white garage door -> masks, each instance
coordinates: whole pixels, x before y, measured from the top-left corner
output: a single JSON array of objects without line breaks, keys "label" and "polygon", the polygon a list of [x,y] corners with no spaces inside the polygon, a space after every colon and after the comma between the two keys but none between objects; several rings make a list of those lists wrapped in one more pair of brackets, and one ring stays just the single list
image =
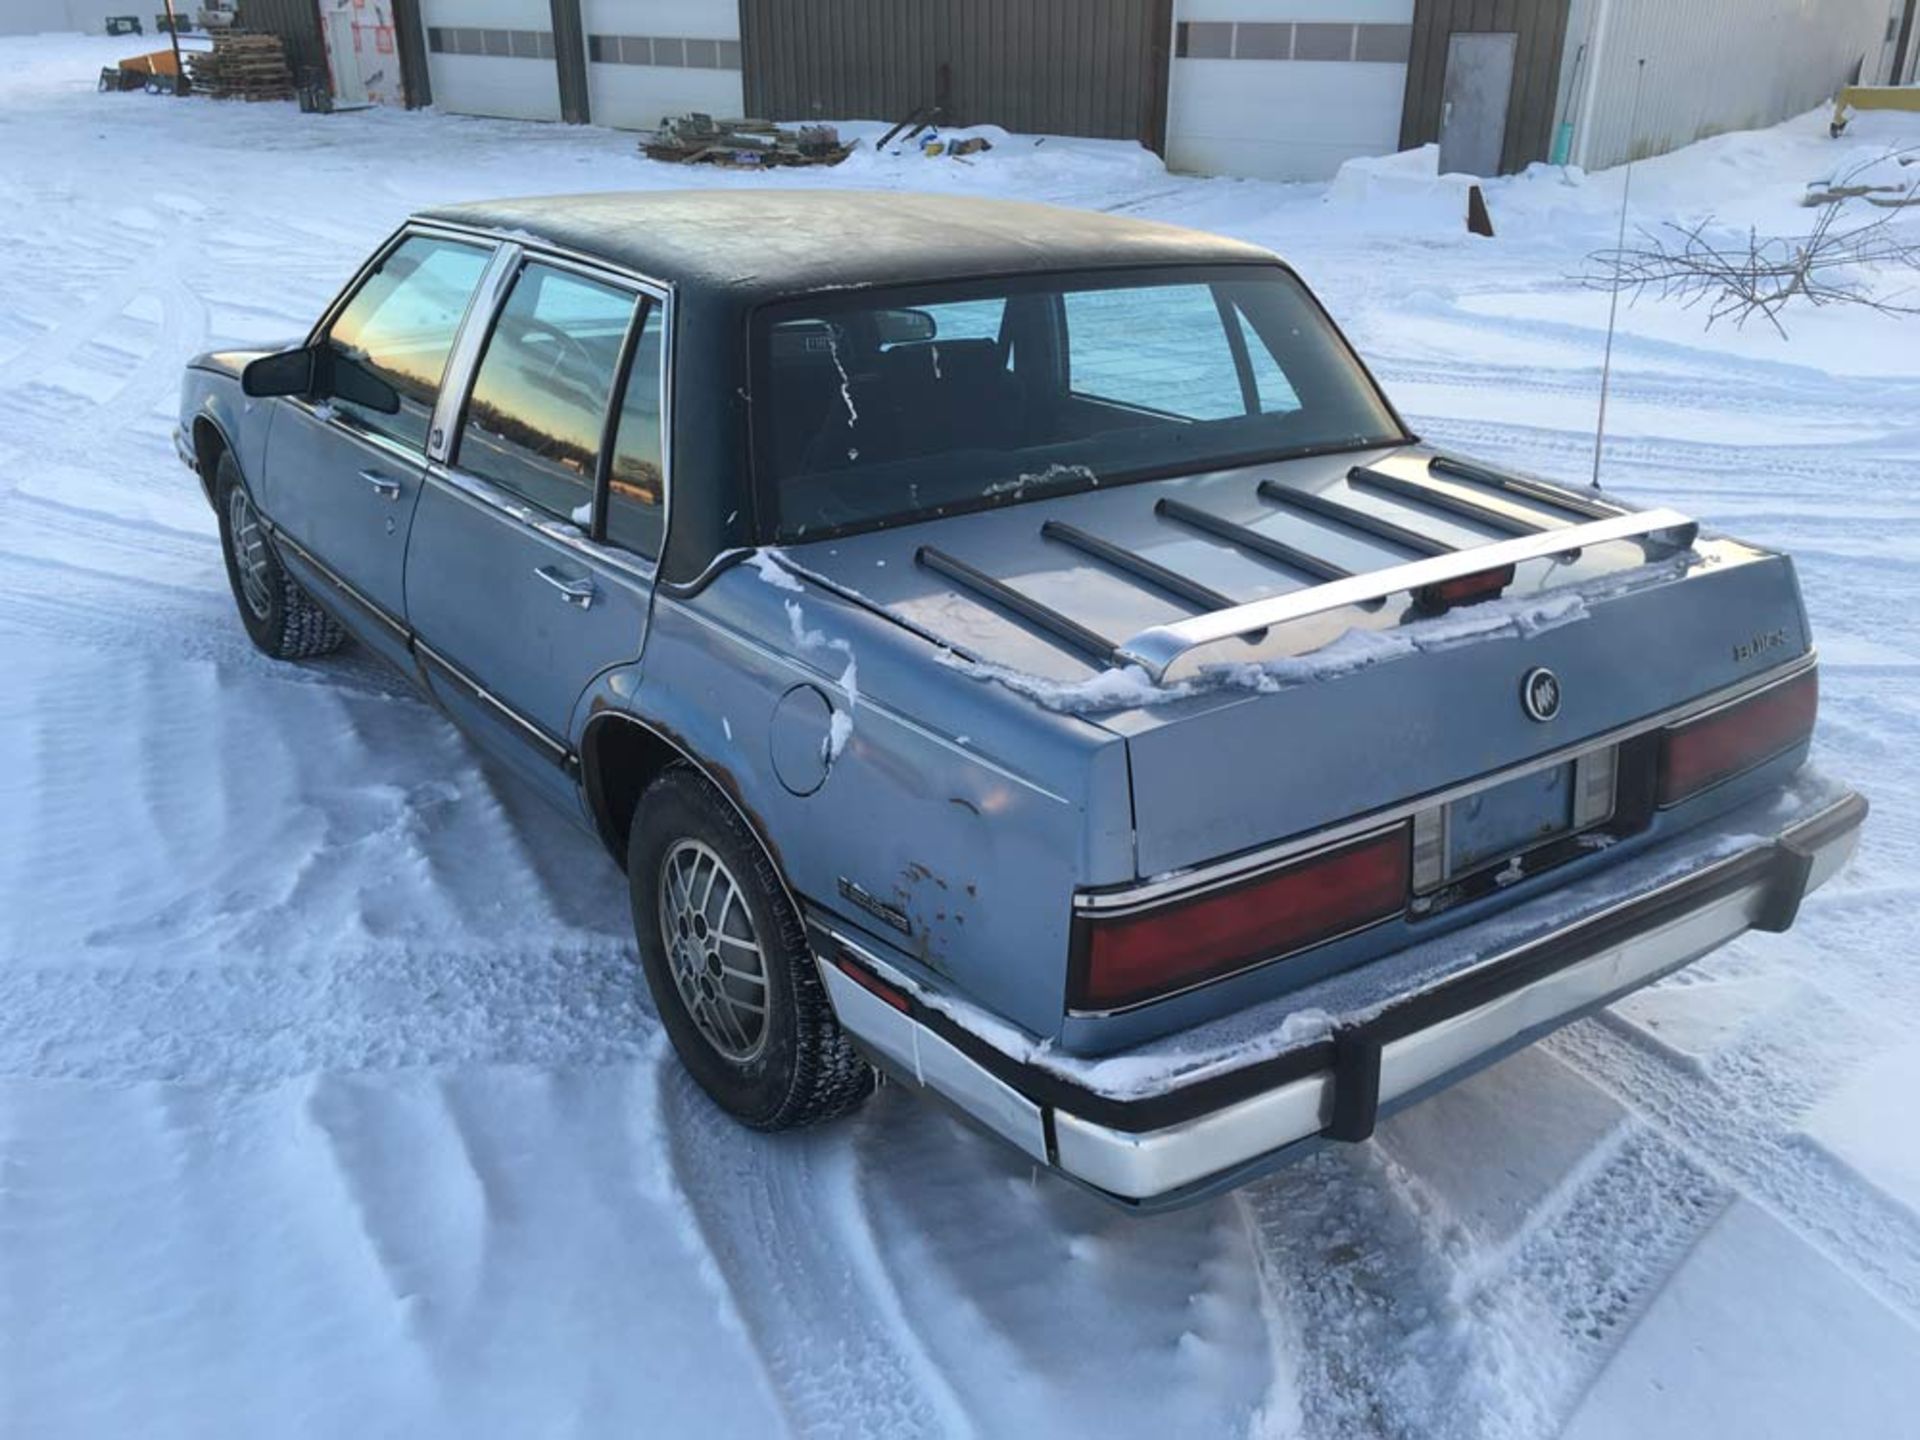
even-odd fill
[{"label": "white garage door", "polygon": [[547,0],[422,0],[422,19],[427,31],[431,83],[435,108],[453,113],[557,121],[561,116],[551,9]]},{"label": "white garage door", "polygon": [[1322,0],[1177,0],[1175,48],[1169,83],[1167,159],[1175,169],[1292,180],[1327,178],[1347,159],[1397,150],[1414,0],[1349,0],[1337,6]]},{"label": "white garage door", "polygon": [[583,0],[582,16],[588,40],[588,97],[595,123],[631,129],[653,129],[663,117],[701,111],[718,117],[740,117],[743,105],[737,4],[712,0]]}]

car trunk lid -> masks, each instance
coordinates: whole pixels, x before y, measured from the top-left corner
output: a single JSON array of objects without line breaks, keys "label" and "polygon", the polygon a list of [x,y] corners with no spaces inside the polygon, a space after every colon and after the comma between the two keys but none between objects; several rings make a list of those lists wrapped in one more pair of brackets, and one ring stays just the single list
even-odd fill
[{"label": "car trunk lid", "polygon": [[[1614,502],[1412,449],[1329,456],[1085,491],[795,548],[790,562],[919,630],[981,673],[1051,708],[1076,712],[1128,742],[1139,876],[1175,871],[1303,833],[1550,753],[1733,682],[1763,665],[1739,654],[1750,635],[1780,636],[1775,662],[1806,649],[1797,591],[1785,560],[1725,541],[1697,542],[1692,525],[1666,511],[1636,518]],[[1445,608],[1430,584],[1407,591],[1386,575],[1436,575],[1498,595]],[[1550,672],[1560,699],[1551,716],[1530,713],[1522,684],[1536,669]],[[1645,528],[1656,530],[1569,550],[1551,545],[1558,531]],[[1188,647],[1187,633],[1211,623],[1233,634]],[[1248,630],[1262,602],[1286,621]],[[1508,566],[1484,562],[1515,550],[1545,552]]]}]

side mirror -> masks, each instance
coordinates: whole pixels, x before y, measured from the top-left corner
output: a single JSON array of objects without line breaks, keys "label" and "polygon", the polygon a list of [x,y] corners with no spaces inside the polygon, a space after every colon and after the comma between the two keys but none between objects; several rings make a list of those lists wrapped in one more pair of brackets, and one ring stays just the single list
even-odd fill
[{"label": "side mirror", "polygon": [[310,394],[314,388],[315,354],[309,346],[263,356],[248,363],[241,372],[241,385],[244,394],[251,397],[268,397]]}]

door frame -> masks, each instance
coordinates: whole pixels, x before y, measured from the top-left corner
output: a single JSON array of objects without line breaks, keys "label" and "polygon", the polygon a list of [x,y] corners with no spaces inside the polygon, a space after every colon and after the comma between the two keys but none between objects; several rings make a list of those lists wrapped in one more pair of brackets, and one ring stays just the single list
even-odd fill
[{"label": "door frame", "polygon": [[[485,345],[515,277],[528,260],[538,260],[632,292],[661,311],[662,556],[672,524],[676,288],[673,284],[560,247],[529,240],[509,240],[483,228],[409,219],[367,257],[307,331],[303,344],[317,344],[374,270],[406,239],[425,236],[486,245],[493,251],[463,315],[441,377],[424,457],[408,452],[422,468],[421,485],[435,485],[575,555],[585,563],[610,567],[649,588],[651,609],[659,563],[565,527],[492,482],[459,470],[449,462],[454,440]],[[431,662],[552,753],[548,757],[576,780],[581,771],[573,736],[552,736],[545,728],[490,694],[481,682],[419,635],[408,618],[370,607],[414,661],[419,683],[432,695],[424,667]],[[296,564],[315,573],[363,605],[368,601],[278,526],[255,496],[271,538],[297,552]],[[623,349],[623,369],[609,398],[609,418],[623,401],[630,347]],[[597,475],[595,500],[598,507],[603,492]],[[596,509],[596,524],[604,527],[604,514]]]},{"label": "door frame", "polygon": [[[1439,165],[1443,172],[1450,169],[1487,178],[1500,173],[1500,163],[1505,151],[1512,100],[1514,74],[1518,64],[1519,34],[1512,31],[1454,31],[1447,38],[1447,54],[1443,71],[1441,122],[1438,141],[1441,150]],[[1501,40],[1505,40],[1506,94],[1496,94],[1490,86],[1485,97],[1488,102],[1498,104],[1500,125],[1488,169],[1462,169],[1457,163],[1450,167],[1446,151],[1447,137],[1451,122],[1451,106],[1458,102],[1449,97],[1456,55],[1463,48],[1471,48]]]},{"label": "door frame", "polygon": [[[411,652],[413,635],[404,614],[370,595],[339,572],[337,558],[318,553],[313,536],[290,533],[284,524],[283,490],[274,483],[272,429],[260,476],[248,489],[271,540],[293,553],[290,567],[307,582],[317,578],[339,592],[347,603],[346,616],[361,615],[379,624],[372,632],[343,617],[343,623],[371,647],[402,663]],[[375,272],[402,245],[414,238],[444,239],[488,251],[487,261],[456,327],[435,400],[434,417],[438,417],[456,353],[478,308],[492,300],[489,290],[501,262],[502,241],[495,237],[409,221],[386,238],[341,287],[303,338],[302,346],[316,347]],[[427,444],[417,450],[394,438],[361,425],[307,396],[282,396],[269,403],[292,411],[330,438],[347,441],[378,458],[405,468],[417,487],[425,485],[432,439],[431,426]]]},{"label": "door frame", "polygon": [[[662,324],[660,385],[662,497],[661,555],[672,516],[673,348],[676,311],[673,286],[533,239],[498,241],[496,260],[482,280],[451,351],[432,419],[422,485],[431,485],[587,565],[614,570],[625,581],[645,588],[649,619],[657,582],[659,555],[651,560],[583,533],[486,478],[460,468],[452,461],[455,444],[484,350],[516,279],[529,264],[536,263],[578,274],[634,295],[638,323],[658,308]],[[577,780],[581,764],[573,736],[556,732],[492,693],[483,677],[466,670],[461,657],[447,655],[409,622],[410,647],[420,664],[429,664],[511,723],[546,758]],[[603,436],[621,407],[641,324],[630,322],[603,421]],[[595,475],[594,526],[604,534],[609,455],[604,448]],[[451,227],[445,233],[461,237],[488,233]],[[636,655],[643,654],[648,623],[637,638]]]},{"label": "door frame", "polygon": [[1513,174],[1534,161],[1546,161],[1550,153],[1572,0],[1415,0],[1398,146],[1404,150],[1439,141],[1446,54],[1450,37],[1457,33],[1514,32],[1518,36],[1499,171]]}]

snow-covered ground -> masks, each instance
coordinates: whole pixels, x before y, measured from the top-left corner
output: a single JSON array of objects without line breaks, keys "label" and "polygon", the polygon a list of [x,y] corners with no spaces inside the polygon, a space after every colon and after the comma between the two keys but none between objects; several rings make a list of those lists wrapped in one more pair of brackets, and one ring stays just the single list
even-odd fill
[{"label": "snow-covered ground", "polygon": [[[0,1435],[141,1437],[663,1435],[1897,1436],[1915,1433],[1920,1376],[1920,320],[1788,312],[1791,343],[1644,304],[1621,313],[1607,483],[1796,553],[1825,656],[1820,764],[1868,789],[1877,806],[1859,859],[1782,938],[1753,938],[1390,1122],[1371,1145],[1333,1151],[1228,1199],[1149,1221],[1105,1209],[896,1091],[830,1130],[768,1140],[719,1120],[673,1062],[632,968],[622,882],[592,844],[487,768],[449,725],[363,654],[292,668],[256,656],[233,616],[210,517],[167,440],[181,361],[204,346],[297,334],[378,237],[416,206],[487,195],[740,182],[640,162],[630,136],[597,130],[95,94],[94,77],[124,41],[0,40],[0,1290]],[[1606,301],[1566,278],[1611,237],[1618,173],[1570,186],[1552,172],[1490,186],[1497,241],[1432,229],[1411,206],[1323,202],[1323,188],[1173,177],[1129,147],[1013,138],[967,163],[870,156],[780,180],[1016,194],[1169,219],[1266,242],[1294,258],[1421,431],[1472,452],[1568,478],[1585,477]],[[1726,136],[1637,168],[1634,215],[1802,228],[1796,195],[1860,146],[1920,142],[1920,122],[1865,118],[1836,146],[1817,114],[1765,133]]]}]

